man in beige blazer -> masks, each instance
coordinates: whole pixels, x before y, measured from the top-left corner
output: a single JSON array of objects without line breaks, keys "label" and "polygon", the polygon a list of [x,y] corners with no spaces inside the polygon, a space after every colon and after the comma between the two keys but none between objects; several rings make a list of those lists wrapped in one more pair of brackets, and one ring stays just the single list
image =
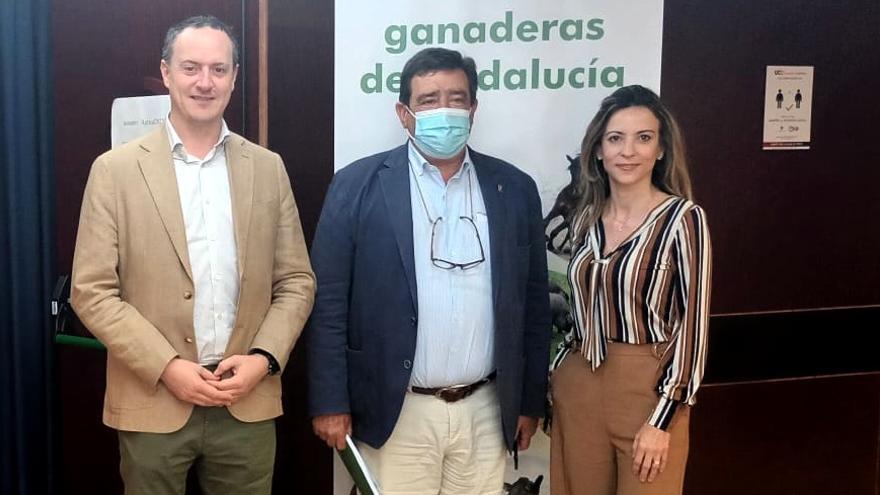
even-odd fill
[{"label": "man in beige blazer", "polygon": [[315,285],[289,180],[279,156],[228,131],[222,116],[232,93],[238,68],[238,49],[230,28],[214,17],[190,17],[167,31],[160,68],[172,102],[167,124],[147,135],[104,154],[94,162],[84,194],[73,267],[72,305],[82,321],[108,349],[104,423],[119,431],[121,470],[127,493],[183,493],[188,469],[194,466],[204,493],[270,493],[275,447],[274,418],[282,414],[280,374],[312,308]]}]

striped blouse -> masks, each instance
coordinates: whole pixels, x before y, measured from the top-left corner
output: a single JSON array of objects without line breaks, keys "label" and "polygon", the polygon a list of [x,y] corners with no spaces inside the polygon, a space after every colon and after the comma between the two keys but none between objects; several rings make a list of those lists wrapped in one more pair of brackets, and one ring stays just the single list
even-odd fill
[{"label": "striped blouse", "polygon": [[[666,430],[680,403],[693,405],[705,366],[711,278],[711,247],[704,211],[689,200],[672,196],[651,211],[642,225],[607,256],[601,256],[606,246],[601,218],[589,229],[581,246],[576,246],[568,270],[572,293],[575,339],[582,342],[581,352],[595,371],[605,358],[607,341],[635,344],[664,344],[657,387],[659,400],[647,423]],[[566,356],[567,350],[555,358],[554,366],[558,366]]]}]

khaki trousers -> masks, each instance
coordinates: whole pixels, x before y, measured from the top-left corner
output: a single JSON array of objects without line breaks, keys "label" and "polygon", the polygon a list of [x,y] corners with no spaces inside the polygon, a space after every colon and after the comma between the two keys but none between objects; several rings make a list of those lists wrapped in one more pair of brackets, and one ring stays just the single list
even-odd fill
[{"label": "khaki trousers", "polygon": [[274,420],[245,423],[234,418],[225,407],[205,407],[195,406],[189,420],[182,429],[170,434],[118,431],[121,461],[120,470],[125,486],[125,495],[181,495],[185,493],[187,473],[194,466],[202,492],[208,495],[245,494],[270,494],[271,490],[276,441]]},{"label": "khaki trousers", "polygon": [[553,419],[551,437],[551,491],[553,495],[675,495],[682,493],[688,449],[689,406],[680,406],[668,430],[671,436],[666,469],[650,483],[642,483],[632,471],[633,441],[636,433],[645,423],[658,401],[656,390],[659,360],[652,345],[636,345],[608,342],[608,357],[594,373],[581,353],[572,352],[552,375]]},{"label": "khaki trousers", "polygon": [[481,387],[469,397],[453,403],[448,403],[436,397],[407,392],[400,415],[390,438],[380,449],[374,449],[363,443],[357,444],[383,495],[501,495],[506,456],[495,383],[491,382]]}]

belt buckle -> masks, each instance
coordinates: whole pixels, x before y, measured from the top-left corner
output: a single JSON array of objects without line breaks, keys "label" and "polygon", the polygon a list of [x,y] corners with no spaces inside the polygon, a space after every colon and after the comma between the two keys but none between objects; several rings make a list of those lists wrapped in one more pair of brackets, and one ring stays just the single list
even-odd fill
[{"label": "belt buckle", "polygon": [[454,403],[470,395],[471,386],[459,386],[457,387],[445,387],[436,391],[434,396],[448,403]]}]

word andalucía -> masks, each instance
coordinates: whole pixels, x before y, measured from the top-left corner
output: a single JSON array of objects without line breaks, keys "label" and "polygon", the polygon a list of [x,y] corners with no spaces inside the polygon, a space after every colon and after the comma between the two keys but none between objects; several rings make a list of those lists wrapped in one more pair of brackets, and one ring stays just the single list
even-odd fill
[{"label": "word andaluc\u00eda", "polygon": [[[603,87],[607,88],[624,86],[625,66],[596,66],[598,58],[593,58],[587,67],[563,68],[546,68],[541,66],[541,59],[533,58],[528,68],[503,68],[501,60],[495,58],[491,63],[491,68],[479,71],[478,76],[479,90],[486,91],[504,89],[508,90],[545,89],[555,90],[565,87],[576,89]],[[373,71],[362,75],[359,88],[366,94],[381,93],[385,90],[395,93],[399,92],[401,72],[389,72],[386,77],[383,63],[376,63]]]}]

